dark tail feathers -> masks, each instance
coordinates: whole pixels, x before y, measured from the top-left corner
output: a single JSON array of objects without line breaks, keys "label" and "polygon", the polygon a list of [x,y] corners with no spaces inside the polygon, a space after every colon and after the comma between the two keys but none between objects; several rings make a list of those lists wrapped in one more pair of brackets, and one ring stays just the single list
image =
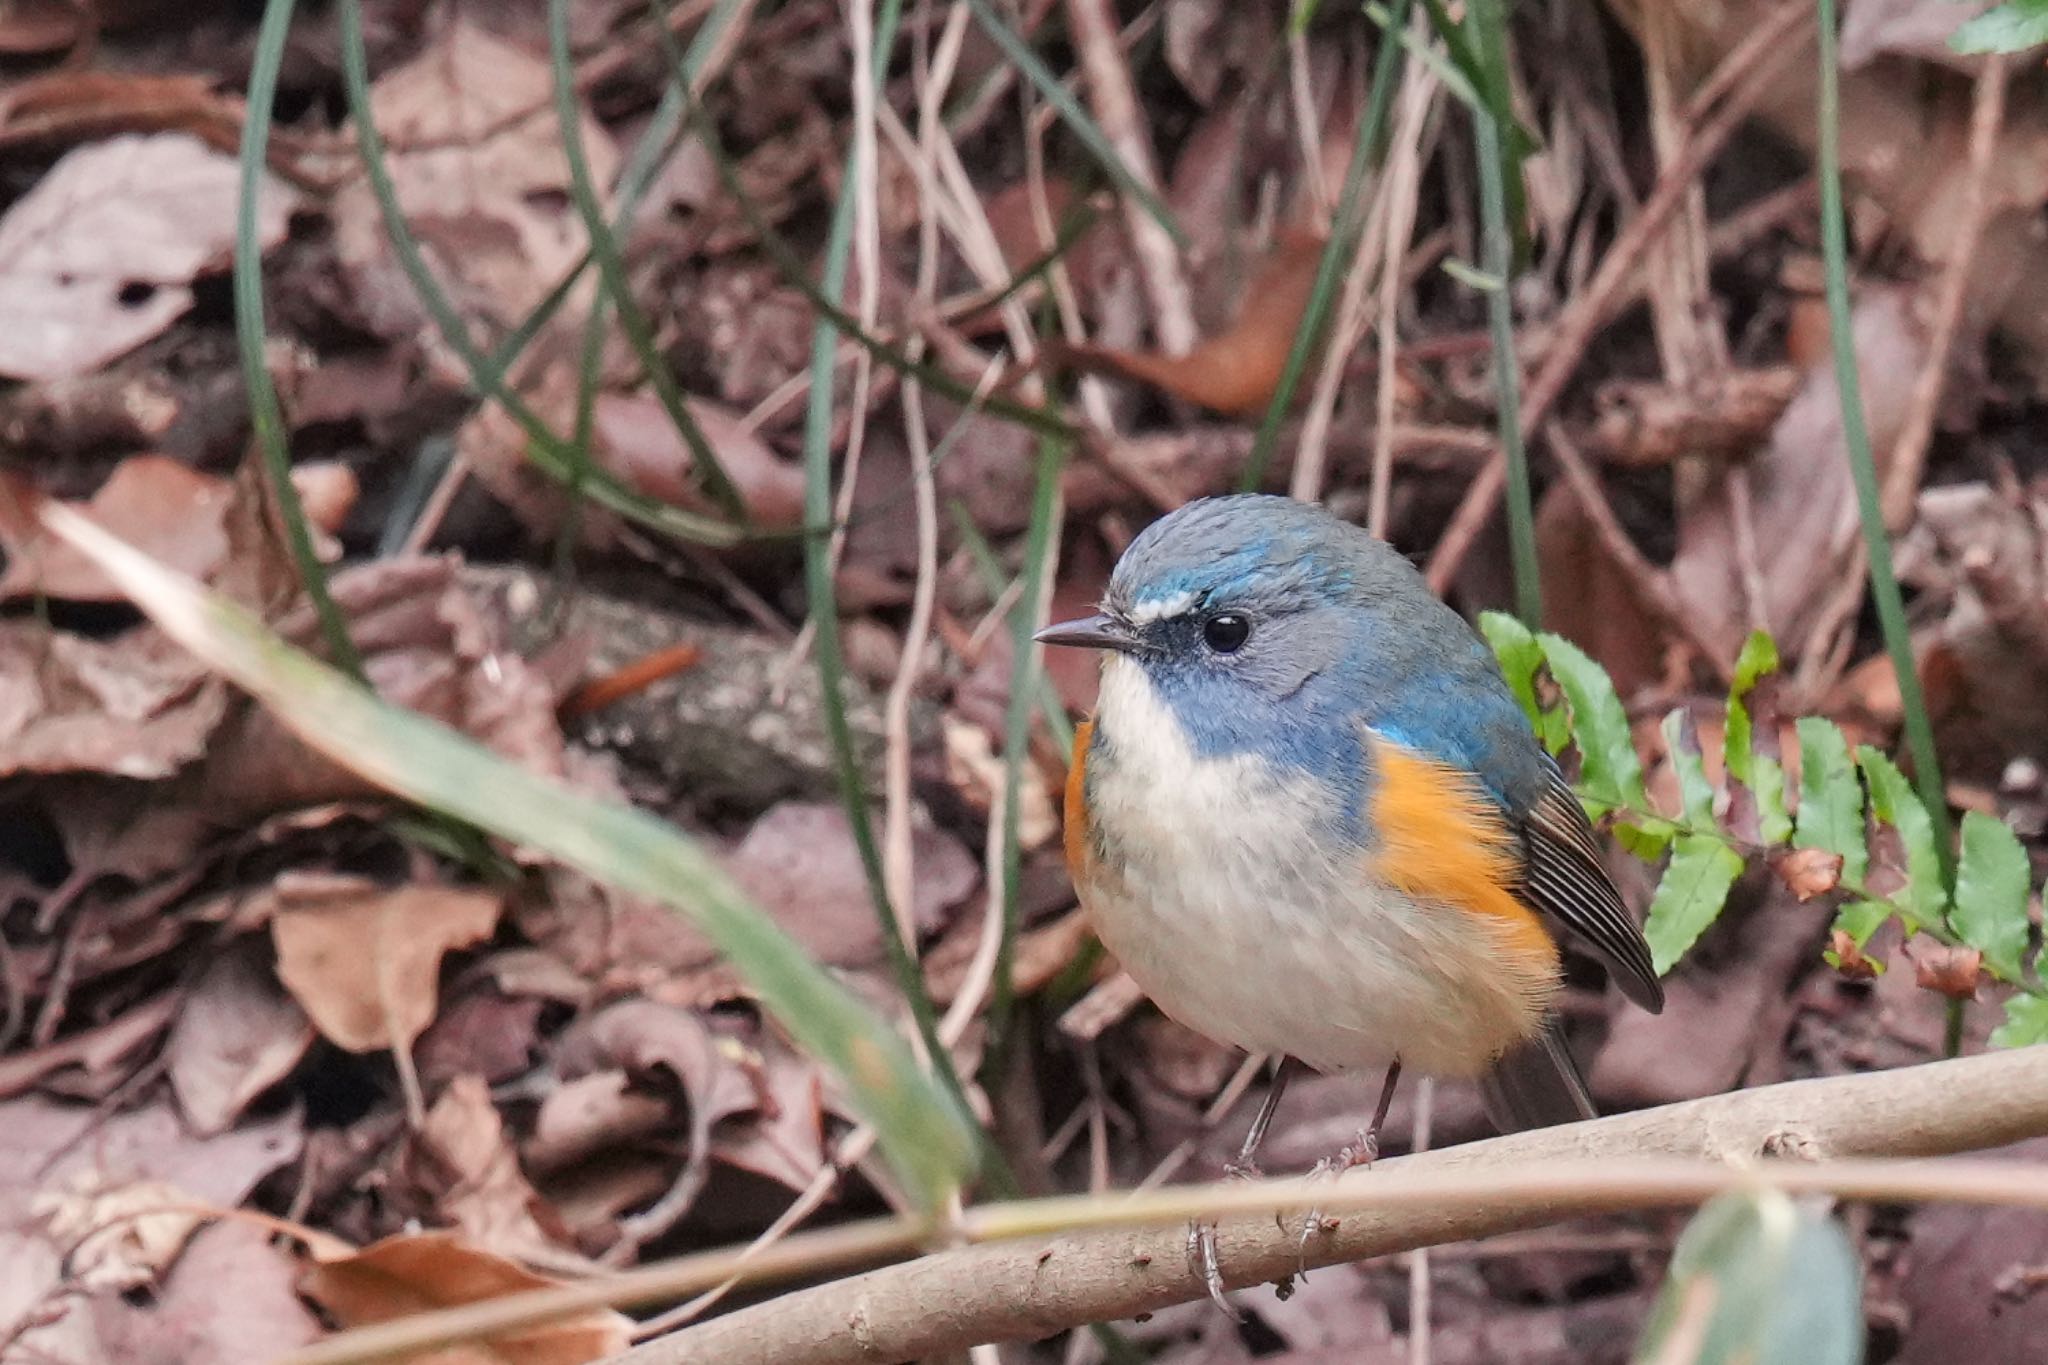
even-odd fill
[{"label": "dark tail feathers", "polygon": [[1565,1042],[1559,1017],[1551,1015],[1539,1035],[1503,1054],[1480,1082],[1486,1113],[1502,1133],[1564,1124],[1597,1117],[1597,1112]]}]

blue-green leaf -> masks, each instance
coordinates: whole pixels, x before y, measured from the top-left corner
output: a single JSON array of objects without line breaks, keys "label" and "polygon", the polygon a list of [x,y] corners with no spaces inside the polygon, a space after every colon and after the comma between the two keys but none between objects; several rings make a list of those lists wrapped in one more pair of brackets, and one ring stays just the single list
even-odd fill
[{"label": "blue-green leaf", "polygon": [[1478,626],[1494,651],[1505,678],[1546,749],[1555,756],[1570,740],[1568,719],[1558,705],[1545,706],[1538,693],[1537,676],[1545,662],[1542,644],[1520,620],[1509,614],[1489,611],[1480,614]]},{"label": "blue-green leaf", "polygon": [[1681,834],[1674,842],[1671,857],[1649,906],[1644,930],[1658,975],[1666,974],[1720,914],[1732,886],[1744,869],[1744,860],[1734,849],[1713,834]]},{"label": "blue-green leaf", "polygon": [[1950,37],[1949,44],[1954,51],[1967,54],[2013,53],[2048,43],[2048,0],[2008,0],[2008,2],[1963,23]]},{"label": "blue-green leaf", "polygon": [[1861,1301],[1860,1260],[1837,1223],[1820,1211],[1801,1208],[1780,1191],[1723,1194],[1705,1206],[1683,1233],[1674,1251],[1667,1277],[1634,1358],[1638,1365],[1683,1359],[1690,1365],[1859,1365],[1864,1358],[1865,1326]]},{"label": "blue-green leaf", "polygon": [[1990,1035],[1989,1043],[1995,1047],[2019,1047],[2048,1043],[2048,997],[2021,993],[2007,1000],[2005,1006],[2006,1018]]},{"label": "blue-green leaf", "polygon": [[1688,710],[1680,706],[1668,713],[1661,725],[1662,733],[1672,759],[1680,790],[1682,818],[1701,831],[1714,828],[1714,788],[1707,775],[1697,729]]},{"label": "blue-green leaf", "polygon": [[1949,924],[1965,944],[1981,952],[1984,964],[2004,980],[2017,983],[2023,976],[2022,958],[2030,937],[2028,903],[2031,868],[2027,853],[2016,835],[2002,821],[1975,810],[1963,814],[1955,900]]},{"label": "blue-green leaf", "polygon": [[1863,793],[1844,734],[1832,721],[1818,717],[1801,717],[1797,723],[1801,752],[1801,788],[1796,831],[1792,842],[1798,847],[1819,849],[1842,857],[1841,881],[1850,886],[1860,886],[1867,871],[1867,857]]},{"label": "blue-green leaf", "polygon": [[1573,735],[1583,758],[1581,780],[1583,795],[1609,807],[1619,806],[1631,812],[1647,813],[1649,808],[1639,756],[1635,749],[1628,720],[1608,673],[1576,646],[1556,634],[1545,632],[1538,635],[1551,671],[1570,705]]},{"label": "blue-green leaf", "polygon": [[1902,772],[1882,753],[1867,745],[1858,747],[1855,755],[1868,783],[1873,817],[1897,830],[1905,853],[1907,885],[1891,897],[1912,931],[1945,924],[1948,903],[1931,818]]}]

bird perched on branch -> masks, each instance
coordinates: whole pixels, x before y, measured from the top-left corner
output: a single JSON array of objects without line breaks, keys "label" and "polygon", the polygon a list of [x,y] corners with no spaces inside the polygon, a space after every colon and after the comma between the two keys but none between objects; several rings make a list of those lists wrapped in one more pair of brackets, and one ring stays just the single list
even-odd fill
[{"label": "bird perched on branch", "polygon": [[[1386,1067],[1377,1113],[1348,1159],[1370,1161],[1401,1070],[1478,1080],[1491,1118],[1505,1130],[1568,1122],[1594,1114],[1553,1009],[1562,981],[1560,937],[1602,960],[1628,999],[1655,1013],[1664,1000],[1645,940],[1606,872],[1584,811],[1508,688],[1488,647],[1393,548],[1312,503],[1245,494],[1197,501],[1147,527],[1119,560],[1097,615],[1044,628],[1039,641],[1106,651],[1096,716],[1079,733],[1067,790],[1066,849],[1077,888],[1103,942],[1165,1013],[1212,1038],[1284,1059],[1232,1171],[1247,1174],[1295,1060],[1320,1070]],[[1191,1246],[1214,1297],[1223,1304],[1212,1228],[1199,1228]]]}]

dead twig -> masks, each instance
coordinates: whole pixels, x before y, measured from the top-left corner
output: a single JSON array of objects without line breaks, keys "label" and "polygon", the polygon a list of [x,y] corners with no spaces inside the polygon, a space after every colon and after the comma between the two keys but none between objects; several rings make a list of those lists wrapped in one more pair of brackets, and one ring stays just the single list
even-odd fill
[{"label": "dead twig", "polygon": [[1951,238],[1937,293],[1926,362],[1916,379],[1906,415],[1885,473],[1881,501],[1886,526],[1895,534],[1904,530],[1911,516],[1967,296],[1969,280],[1991,206],[1990,173],[2004,120],[2009,59],[2004,53],[1988,56],[1975,84],[1968,145],[1968,166],[1962,186],[1955,233]]},{"label": "dead twig", "polygon": [[[1130,175],[1148,190],[1156,190],[1160,183],[1155,156],[1118,35],[1117,17],[1107,0],[1066,0],[1069,30],[1098,124]],[[1126,198],[1123,205],[1126,224],[1160,349],[1168,355],[1186,354],[1200,339],[1193,315],[1191,295],[1173,239],[1139,202]]]},{"label": "dead twig", "polygon": [[[1695,178],[1726,144],[1783,65],[1806,46],[1788,40],[1811,21],[1811,9],[1799,0],[1787,0],[1723,61],[1687,104],[1689,131],[1639,213],[1616,238],[1588,286],[1567,305],[1554,330],[1552,342],[1525,395],[1521,416],[1525,433],[1538,428],[1562,396],[1591,340],[1619,308],[1645,254],[1683,203]],[[1493,513],[1506,481],[1506,457],[1498,448],[1462,499],[1426,567],[1429,586],[1440,595],[1448,589]],[[1725,102],[1707,112],[1725,92]]]}]

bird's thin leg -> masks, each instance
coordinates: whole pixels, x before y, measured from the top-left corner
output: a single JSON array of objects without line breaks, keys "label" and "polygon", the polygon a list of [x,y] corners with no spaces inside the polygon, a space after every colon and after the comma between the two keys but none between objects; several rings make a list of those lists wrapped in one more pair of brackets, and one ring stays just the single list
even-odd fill
[{"label": "bird's thin leg", "polygon": [[[1283,1056],[1275,1067],[1269,1089],[1256,1113],[1237,1155],[1224,1165],[1225,1179],[1253,1179],[1260,1175],[1256,1156],[1289,1082],[1301,1066],[1292,1056]],[[1202,1277],[1209,1296],[1216,1305],[1232,1318],[1241,1320],[1241,1316],[1227,1299],[1222,1280],[1216,1240],[1216,1224],[1209,1220],[1198,1220],[1190,1225],[1188,1247],[1191,1266]]]},{"label": "bird's thin leg", "polygon": [[[1373,1165],[1379,1154],[1379,1135],[1389,1113],[1401,1071],[1401,1062],[1396,1056],[1388,1067],[1370,1125],[1356,1135],[1354,1142],[1342,1148],[1332,1157],[1319,1162],[1311,1176],[1328,1175],[1334,1177],[1353,1167]],[[1305,1261],[1309,1239],[1324,1228],[1320,1207],[1310,1211],[1302,1226],[1299,1251]]]}]

